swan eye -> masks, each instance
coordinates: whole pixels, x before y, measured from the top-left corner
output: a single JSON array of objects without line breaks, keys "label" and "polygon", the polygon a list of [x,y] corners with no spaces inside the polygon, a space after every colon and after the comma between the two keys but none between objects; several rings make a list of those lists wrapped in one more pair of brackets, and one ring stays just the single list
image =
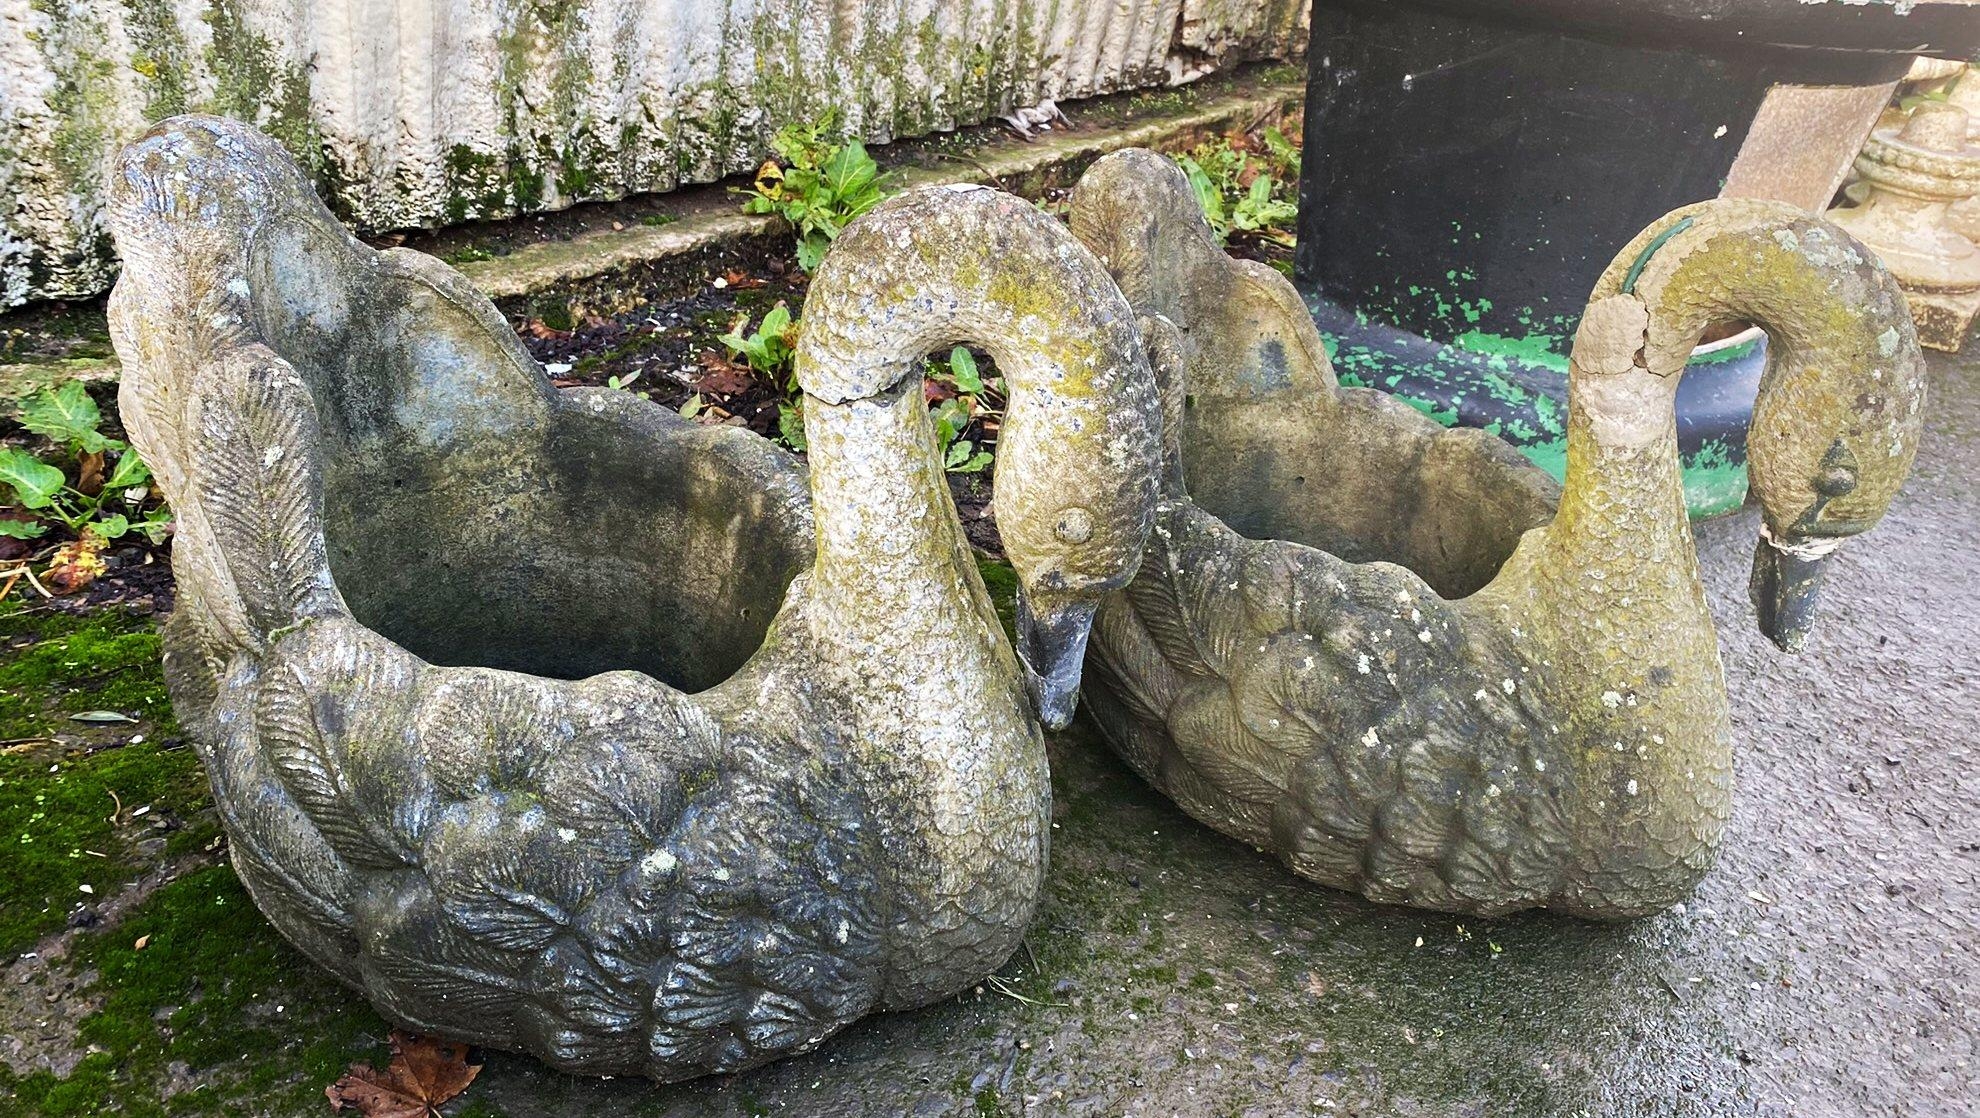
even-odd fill
[{"label": "swan eye", "polygon": [[1813,487],[1818,494],[1831,498],[1841,497],[1853,491],[1858,483],[1858,465],[1854,456],[1838,438],[1824,455]]},{"label": "swan eye", "polygon": [[1084,508],[1075,506],[1064,511],[1055,528],[1055,535],[1060,541],[1070,544],[1082,544],[1090,540],[1093,532],[1093,521],[1089,512]]}]

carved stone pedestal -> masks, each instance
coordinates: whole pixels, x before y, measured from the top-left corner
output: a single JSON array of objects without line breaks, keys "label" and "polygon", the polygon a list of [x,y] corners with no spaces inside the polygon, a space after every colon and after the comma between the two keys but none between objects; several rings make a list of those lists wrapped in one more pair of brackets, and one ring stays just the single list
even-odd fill
[{"label": "carved stone pedestal", "polygon": [[1952,229],[1948,222],[1952,206],[1980,194],[1980,146],[1969,137],[1970,117],[1964,109],[1946,102],[1920,104],[1901,129],[1880,128],[1873,134],[1855,163],[1867,191],[1860,205],[1831,212],[1828,216],[1874,250],[1899,280],[1910,301],[1922,345],[1957,352],[1980,312],[1980,246]]},{"label": "carved stone pedestal", "polygon": [[[1969,65],[1951,90],[1950,103],[1967,111],[1969,118],[1969,144],[1980,145],[1980,71]],[[1948,215],[1948,225],[1969,240],[1980,244],[1980,194],[1953,204]]]}]

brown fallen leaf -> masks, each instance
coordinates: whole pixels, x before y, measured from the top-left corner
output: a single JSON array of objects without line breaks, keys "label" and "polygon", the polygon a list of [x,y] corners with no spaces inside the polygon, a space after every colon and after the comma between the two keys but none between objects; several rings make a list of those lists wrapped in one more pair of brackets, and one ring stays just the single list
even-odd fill
[{"label": "brown fallen leaf", "polygon": [[724,273],[724,279],[728,287],[732,289],[751,289],[764,287],[768,284],[766,280],[752,276],[748,273],[739,269],[733,269]]},{"label": "brown fallen leaf", "polygon": [[68,595],[84,589],[108,571],[101,554],[108,542],[93,532],[85,532],[80,538],[62,545],[55,553],[43,578],[50,591],[57,595]]},{"label": "brown fallen leaf", "polygon": [[694,379],[693,386],[696,391],[723,397],[745,395],[756,386],[756,376],[748,366],[732,362],[711,351],[705,351],[698,361],[706,371]]},{"label": "brown fallen leaf", "polygon": [[[26,557],[36,549],[36,544],[32,541],[12,537],[0,536],[0,562],[12,562]],[[24,519],[16,515],[13,519]],[[34,522],[29,517],[28,522]]]},{"label": "brown fallen leaf", "polygon": [[573,330],[561,330],[548,326],[542,319],[530,318],[522,329],[530,336],[540,340],[566,339],[572,336]]},{"label": "brown fallen leaf", "polygon": [[334,1110],[352,1109],[365,1118],[440,1118],[440,1106],[463,1092],[480,1071],[480,1064],[468,1062],[469,1047],[461,1043],[394,1030],[391,1036],[392,1059],[382,1073],[364,1062],[352,1065],[343,1076],[324,1090]]},{"label": "brown fallen leaf", "polygon": [[95,496],[102,491],[105,478],[105,454],[101,451],[83,453],[78,460],[78,475],[77,490],[88,496]]}]

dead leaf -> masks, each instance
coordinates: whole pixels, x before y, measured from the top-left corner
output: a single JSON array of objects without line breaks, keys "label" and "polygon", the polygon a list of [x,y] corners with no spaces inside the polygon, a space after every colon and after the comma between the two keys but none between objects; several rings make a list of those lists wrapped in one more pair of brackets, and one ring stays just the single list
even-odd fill
[{"label": "dead leaf", "polygon": [[480,1071],[480,1064],[468,1062],[469,1049],[466,1044],[394,1030],[391,1037],[392,1059],[383,1073],[364,1063],[353,1064],[342,1077],[324,1091],[334,1110],[353,1109],[364,1118],[440,1118],[439,1107],[464,1091]]},{"label": "dead leaf", "polygon": [[723,277],[728,287],[735,289],[752,289],[767,286],[767,280],[754,277],[741,270],[729,270]]},{"label": "dead leaf", "polygon": [[55,595],[68,595],[82,590],[106,573],[107,567],[100,555],[108,542],[91,532],[85,532],[80,538],[63,545],[56,551],[44,576],[45,583]]},{"label": "dead leaf", "polygon": [[774,199],[781,197],[781,189],[784,177],[782,168],[772,159],[762,164],[756,174],[753,185],[757,191],[767,197]]},{"label": "dead leaf", "polygon": [[541,340],[565,339],[572,336],[573,331],[567,330],[560,330],[550,327],[540,319],[532,318],[525,323],[524,331],[532,337]]},{"label": "dead leaf", "polygon": [[102,451],[83,453],[78,460],[78,477],[77,490],[88,496],[95,496],[101,492],[104,482],[105,455]]},{"label": "dead leaf", "polygon": [[133,951],[141,951],[146,947],[150,938],[149,933],[140,937],[134,942]]},{"label": "dead leaf", "polygon": [[731,361],[712,351],[705,351],[700,359],[700,363],[706,371],[693,382],[695,391],[725,397],[743,395],[751,391],[756,385],[756,375],[746,366]]}]

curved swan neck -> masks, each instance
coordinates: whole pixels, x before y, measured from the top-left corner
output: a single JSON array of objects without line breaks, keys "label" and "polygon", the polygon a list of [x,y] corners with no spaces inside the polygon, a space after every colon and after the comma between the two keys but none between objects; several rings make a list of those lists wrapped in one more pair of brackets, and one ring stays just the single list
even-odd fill
[{"label": "curved swan neck", "polygon": [[[903,960],[884,996],[889,1006],[923,1005],[996,966],[1014,949],[1041,885],[1050,797],[1042,739],[1020,666],[983,588],[953,503],[922,393],[922,361],[936,347],[970,341],[988,348],[1005,380],[1008,405],[1000,436],[997,508],[1004,544],[1028,589],[1039,583],[1072,593],[1089,570],[1117,566],[1124,582],[1151,523],[1159,422],[1154,389],[1127,304],[1093,255],[1030,203],[991,191],[937,188],[896,195],[846,229],[820,268],[807,299],[798,351],[818,548],[802,608],[810,680],[856,708],[856,741],[881,827],[902,849],[894,881],[894,947]],[[1091,534],[1074,549],[1049,546],[1069,489],[1079,497]]]},{"label": "curved swan neck", "polygon": [[830,624],[837,637],[879,641],[869,649],[875,656],[917,659],[920,650],[900,643],[910,632],[936,639],[960,625],[995,629],[995,613],[971,608],[981,593],[973,576],[974,566],[938,456],[917,382],[871,397],[832,404],[807,395],[805,409],[818,553],[812,576],[812,595],[821,605],[830,601]]},{"label": "curved swan neck", "polygon": [[1160,451],[1160,405],[1131,309],[1099,260],[1061,225],[1021,199],[983,188],[933,188],[904,193],[875,208],[843,233],[820,269],[808,297],[797,357],[797,376],[812,411],[825,412],[915,391],[926,353],[959,341],[975,342],[988,350],[1004,380],[1007,407],[999,434],[995,505],[1004,547],[1034,604],[1054,595],[1092,594],[1127,581],[1152,524]]},{"label": "curved swan neck", "polygon": [[[1685,507],[1675,416],[1676,374],[1661,377],[1634,364],[1643,347],[1650,311],[1631,295],[1592,302],[1584,315],[1571,360],[1565,482],[1561,505],[1549,532],[1551,568],[1576,582],[1574,597],[1585,598],[1592,587],[1585,574],[1600,572],[1594,586],[1636,579],[1635,569],[1676,567],[1694,572],[1696,560]],[[1654,602],[1642,602],[1636,609],[1654,608]]]}]

